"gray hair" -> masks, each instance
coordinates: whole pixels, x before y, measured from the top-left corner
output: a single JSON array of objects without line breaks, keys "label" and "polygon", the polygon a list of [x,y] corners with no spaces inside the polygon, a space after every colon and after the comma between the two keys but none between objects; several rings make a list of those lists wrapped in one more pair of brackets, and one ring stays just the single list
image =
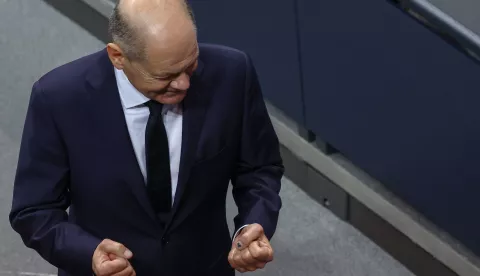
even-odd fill
[{"label": "gray hair", "polygon": [[[145,40],[140,34],[141,32],[131,24],[128,21],[122,13],[119,7],[120,3],[117,3],[109,19],[109,29],[108,27],[109,34],[114,43],[120,46],[124,53],[127,58],[131,60],[141,61],[145,59],[146,53],[146,49]],[[184,4],[187,11],[195,27],[195,20],[193,12],[189,4],[185,0],[181,0]]]},{"label": "gray hair", "polygon": [[128,22],[124,15],[122,15],[118,3],[114,9],[109,19],[109,33],[114,43],[118,44],[123,51],[125,55],[128,59],[135,60],[143,60],[145,56],[145,40],[139,37],[139,31],[135,30],[134,26]]}]

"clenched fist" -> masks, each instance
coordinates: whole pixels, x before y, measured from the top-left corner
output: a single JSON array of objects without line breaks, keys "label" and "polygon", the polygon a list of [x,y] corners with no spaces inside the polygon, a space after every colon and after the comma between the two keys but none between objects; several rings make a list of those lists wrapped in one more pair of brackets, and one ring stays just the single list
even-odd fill
[{"label": "clenched fist", "polygon": [[113,275],[118,276],[135,276],[136,274],[134,270],[129,261],[129,260],[133,255],[131,251],[121,244],[108,239],[105,239],[98,245],[93,255],[92,264],[92,268],[95,275],[100,276],[109,276]]},{"label": "clenched fist", "polygon": [[235,269],[240,272],[254,271],[261,268],[264,268],[267,263],[273,260],[273,250],[267,237],[266,237],[262,226],[258,224],[253,224],[243,228],[233,243],[228,259],[231,266]]}]

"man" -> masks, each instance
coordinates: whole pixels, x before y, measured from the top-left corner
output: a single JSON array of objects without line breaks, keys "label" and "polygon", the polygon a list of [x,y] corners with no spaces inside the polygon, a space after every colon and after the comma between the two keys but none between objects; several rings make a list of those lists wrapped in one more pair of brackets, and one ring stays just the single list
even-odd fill
[{"label": "man", "polygon": [[[262,268],[273,259],[273,251],[269,241],[275,232],[281,201],[278,194],[283,170],[278,141],[268,116],[252,62],[245,53],[225,47],[198,44],[192,15],[183,0],[121,0],[112,15],[110,29],[113,41],[103,50],[62,66],[48,73],[34,84],[23,133],[15,184],[10,222],[26,244],[59,269],[59,275],[234,275],[234,269],[244,272]],[[227,227],[225,205],[227,188],[231,180],[239,214],[235,219],[235,233],[231,236]]]}]

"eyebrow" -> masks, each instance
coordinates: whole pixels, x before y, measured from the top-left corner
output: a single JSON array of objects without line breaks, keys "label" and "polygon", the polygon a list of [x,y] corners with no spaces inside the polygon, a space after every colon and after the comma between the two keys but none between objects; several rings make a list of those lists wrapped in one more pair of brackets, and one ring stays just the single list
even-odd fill
[{"label": "eyebrow", "polygon": [[177,72],[170,72],[166,71],[161,73],[157,75],[152,75],[155,77],[161,77],[173,75],[177,75],[183,72],[188,68],[194,64],[197,60],[199,56],[199,55],[197,52],[195,59],[186,66],[181,70]]}]

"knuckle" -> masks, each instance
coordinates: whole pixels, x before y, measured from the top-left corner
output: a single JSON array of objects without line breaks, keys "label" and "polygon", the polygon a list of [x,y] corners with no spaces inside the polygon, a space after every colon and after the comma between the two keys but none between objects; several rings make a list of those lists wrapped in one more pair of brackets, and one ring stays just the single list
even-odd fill
[{"label": "knuckle", "polygon": [[106,239],[102,240],[101,244],[105,245],[110,243],[113,242],[113,241],[109,239]]},{"label": "knuckle", "polygon": [[234,258],[235,257],[231,255],[228,257],[228,261],[232,264],[235,262]]},{"label": "knuckle", "polygon": [[260,232],[263,232],[264,229],[263,228],[260,224],[256,223],[257,224],[254,224],[255,229]]},{"label": "knuckle", "polygon": [[241,261],[241,255],[237,254],[238,255],[233,256],[233,261],[237,263]]},{"label": "knuckle", "polygon": [[250,254],[246,254],[242,256],[242,259],[243,263],[248,264],[253,263],[251,262],[255,262],[255,259],[251,257],[253,256]]},{"label": "knuckle", "polygon": [[261,253],[257,252],[254,253],[256,254],[252,254],[252,257],[256,259],[259,259],[263,257]]},{"label": "knuckle", "polygon": [[267,256],[272,255],[272,252],[270,248],[264,248],[261,250],[263,255]]},{"label": "knuckle", "polygon": [[246,251],[243,251],[241,255],[242,259],[247,260],[251,258],[252,256],[252,255],[249,250],[244,250]]},{"label": "knuckle", "polygon": [[261,256],[261,251],[257,249],[253,249],[252,251],[251,249],[251,255],[255,258],[260,258]]}]

